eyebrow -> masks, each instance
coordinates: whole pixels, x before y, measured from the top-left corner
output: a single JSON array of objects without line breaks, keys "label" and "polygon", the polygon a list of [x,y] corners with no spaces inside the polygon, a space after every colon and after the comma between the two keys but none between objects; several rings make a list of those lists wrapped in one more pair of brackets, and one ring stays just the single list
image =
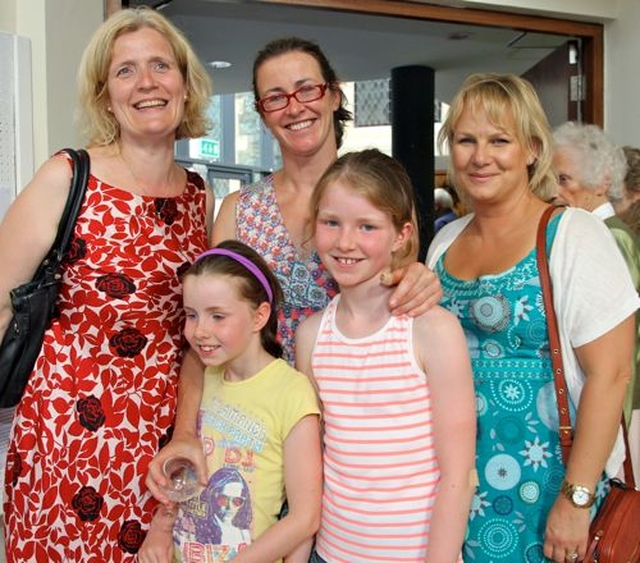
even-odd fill
[{"label": "eyebrow", "polygon": [[[311,82],[316,83],[316,79],[312,78],[302,78],[304,79],[297,80],[294,84],[294,91],[305,85],[307,82]],[[283,92],[287,92],[283,87],[277,86],[266,90],[263,96],[270,94],[268,93]]]}]

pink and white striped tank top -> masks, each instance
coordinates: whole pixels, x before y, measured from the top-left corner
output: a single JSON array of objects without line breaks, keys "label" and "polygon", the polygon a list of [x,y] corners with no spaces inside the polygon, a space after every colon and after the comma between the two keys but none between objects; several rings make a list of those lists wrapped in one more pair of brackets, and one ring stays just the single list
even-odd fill
[{"label": "pink and white striped tank top", "polygon": [[330,563],[417,562],[425,559],[430,519],[440,473],[435,455],[429,385],[425,374],[418,366],[414,357],[412,334],[413,320],[408,317],[393,317],[377,332],[364,338],[350,339],[341,334],[335,323],[335,313],[339,299],[338,295],[328,306],[323,317],[312,356],[312,367],[324,407],[325,434],[324,439],[324,486],[321,525],[316,544],[317,553]]}]

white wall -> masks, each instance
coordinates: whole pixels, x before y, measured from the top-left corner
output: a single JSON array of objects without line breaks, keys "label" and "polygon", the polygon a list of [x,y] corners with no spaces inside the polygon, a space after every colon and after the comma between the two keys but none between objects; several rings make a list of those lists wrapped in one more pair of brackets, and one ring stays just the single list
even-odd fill
[{"label": "white wall", "polygon": [[[495,10],[515,11],[523,13],[535,13],[541,15],[554,15],[558,17],[571,17],[576,16],[581,19],[597,20],[601,21],[618,17],[619,5],[625,0],[454,0],[451,5],[473,8],[483,8]],[[419,0],[427,2],[429,0]]]},{"label": "white wall", "polygon": [[639,106],[640,92],[640,0],[619,0],[619,18],[605,26],[605,128],[617,144],[640,147],[640,110]]},{"label": "white wall", "polygon": [[23,36],[31,41],[33,101],[34,145],[34,159],[36,167],[58,149],[70,145],[78,146],[81,142],[74,125],[74,117],[76,105],[76,72],[82,52],[93,32],[103,20],[103,0],[1,0],[0,5],[0,30]]}]

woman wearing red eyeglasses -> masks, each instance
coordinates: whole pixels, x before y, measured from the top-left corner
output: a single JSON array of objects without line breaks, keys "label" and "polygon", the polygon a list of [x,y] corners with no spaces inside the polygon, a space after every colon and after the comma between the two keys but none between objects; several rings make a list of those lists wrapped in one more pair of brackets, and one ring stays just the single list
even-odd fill
[{"label": "woman wearing red eyeglasses", "polygon": [[[308,232],[309,200],[316,184],[322,174],[337,157],[337,150],[341,146],[346,122],[352,118],[346,107],[347,101],[340,87],[336,73],[318,45],[305,39],[292,37],[272,41],[259,52],[253,65],[253,83],[256,110],[279,144],[283,165],[281,169],[253,185],[243,187],[223,200],[213,231],[214,243],[229,238],[238,239],[259,251],[276,275],[284,290],[284,304],[279,319],[279,332],[286,359],[293,363],[295,330],[300,322],[316,311],[322,309],[337,292],[335,284],[320,262]],[[428,297],[439,290],[439,285],[430,287],[431,275],[422,265],[415,264],[401,282],[390,306],[399,312],[418,312],[430,304]]]}]

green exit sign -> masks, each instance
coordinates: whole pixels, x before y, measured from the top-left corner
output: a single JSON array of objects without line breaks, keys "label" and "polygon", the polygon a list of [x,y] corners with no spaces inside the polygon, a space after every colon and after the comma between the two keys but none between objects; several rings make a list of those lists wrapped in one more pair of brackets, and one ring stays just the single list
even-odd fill
[{"label": "green exit sign", "polygon": [[202,139],[200,142],[199,152],[201,158],[210,159],[220,159],[220,142],[206,139]]}]

